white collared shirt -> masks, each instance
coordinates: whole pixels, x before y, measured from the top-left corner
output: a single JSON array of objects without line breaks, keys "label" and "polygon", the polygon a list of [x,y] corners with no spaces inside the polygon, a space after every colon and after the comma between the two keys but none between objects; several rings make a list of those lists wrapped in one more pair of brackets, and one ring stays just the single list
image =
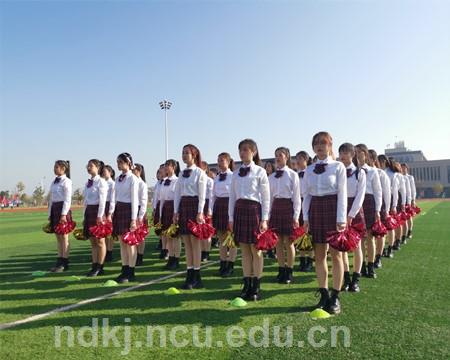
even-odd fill
[{"label": "white collared shirt", "polygon": [[414,201],[416,200],[417,192],[415,184],[415,180],[413,175],[408,174],[406,175],[409,180],[410,184],[411,192],[411,200]]},{"label": "white collared shirt", "polygon": [[[176,185],[178,180],[178,178],[174,173],[171,177],[167,177],[164,181],[160,188],[160,207],[159,212],[160,210],[160,216],[162,216],[162,210],[165,201],[173,201],[175,196]],[[168,181],[166,180],[170,180],[170,184],[166,185],[165,186],[165,181]]]},{"label": "white collared shirt", "polygon": [[269,177],[271,204],[270,209],[272,208],[273,202],[275,198],[291,199],[293,203],[294,215],[294,220],[297,221],[300,215],[301,208],[300,187],[300,182],[298,174],[293,170],[286,166],[281,169],[277,169],[283,171],[283,176],[276,178],[276,172],[272,173]]},{"label": "white collared shirt", "polygon": [[366,185],[366,194],[370,194],[374,196],[375,202],[375,209],[378,213],[381,209],[382,203],[382,191],[380,179],[379,174],[377,168],[372,167],[366,164],[365,163],[362,167],[363,172],[365,169],[367,178]]},{"label": "white collared shirt", "polygon": [[401,196],[401,205],[404,206],[406,205],[407,198],[406,189],[405,178],[402,174],[398,173],[396,173],[397,178],[398,176],[399,182],[399,192]]},{"label": "white collared shirt", "polygon": [[399,176],[398,178],[397,173],[393,172],[390,168],[386,168],[385,171],[388,176],[390,180],[391,188],[392,201],[390,205],[390,209],[392,210],[396,209],[398,201],[398,197],[400,184]]},{"label": "white collared shirt", "polygon": [[364,171],[360,170],[352,163],[345,169],[351,169],[353,174],[349,177],[347,177],[347,194],[348,198],[354,198],[352,206],[348,214],[349,217],[354,218],[358,213],[363,205],[364,200],[365,196],[366,182],[366,175]]},{"label": "white collared shirt", "polygon": [[[226,169],[228,170],[224,173],[219,172],[217,176],[214,179],[213,192],[212,197],[210,200],[210,206],[212,210],[214,208],[214,204],[217,198],[229,198],[230,190],[232,181],[232,177],[233,173],[230,169]],[[226,176],[225,180],[221,181],[220,180],[220,174],[226,174]]]},{"label": "white collared shirt", "polygon": [[389,177],[386,173],[386,172],[381,169],[377,168],[377,170],[379,174],[381,187],[382,189],[382,198],[384,202],[385,208],[385,212],[389,212],[391,205],[391,185]]},{"label": "white collared shirt", "polygon": [[148,197],[148,187],[146,183],[140,178],[138,178],[139,183],[138,184],[138,195],[139,203],[138,218],[139,220],[143,220],[143,218],[147,211]]},{"label": "white collared shirt", "polygon": [[192,170],[189,177],[186,178],[181,175],[178,179],[176,186],[174,201],[174,210],[177,215],[179,211],[179,207],[181,200],[182,196],[198,196],[199,201],[198,208],[198,213],[203,213],[204,206],[206,197],[207,177],[206,173],[201,169],[194,164],[192,166],[187,168],[188,169]]},{"label": "white collared shirt", "polygon": [[[304,174],[306,170],[306,167],[304,170],[300,170],[298,171],[298,175],[300,183],[300,188],[301,198],[304,198],[306,193],[305,189],[307,188],[304,185]],[[303,177],[300,177],[300,174],[303,173]]]},{"label": "white collared shirt", "polygon": [[48,205],[48,216],[52,215],[51,214],[51,209],[52,203],[57,202],[64,202],[62,210],[61,215],[67,215],[68,211],[70,210],[72,197],[72,180],[70,179],[64,174],[64,175],[57,177],[61,180],[58,183],[52,182],[50,186],[50,196]]},{"label": "white collared shirt", "polygon": [[410,182],[408,176],[402,174],[402,175],[404,179],[405,186],[406,192],[406,204],[410,205],[411,203],[411,191]]},{"label": "white collared shirt", "polygon": [[211,177],[207,176],[206,195],[206,199],[208,199],[208,213],[211,214],[212,214],[212,205],[211,207],[213,195],[214,181]]},{"label": "white collared shirt", "polygon": [[131,216],[131,220],[137,220],[139,201],[138,193],[139,191],[139,179],[129,170],[125,175],[121,182],[119,179],[121,174],[116,178],[115,183],[115,197],[114,201],[111,201],[109,214],[113,214],[116,202],[131,203],[132,212]]},{"label": "white collared shirt", "polygon": [[262,213],[262,221],[268,221],[270,208],[270,186],[266,171],[261,167],[257,165],[252,161],[248,166],[242,165],[241,168],[250,167],[249,173],[243,177],[239,176],[239,170],[233,173],[229,199],[229,207],[228,211],[229,215],[229,221],[232,222],[234,215],[234,209],[236,201],[240,199],[252,200],[261,203]]},{"label": "white collared shirt", "polygon": [[88,181],[85,185],[83,195],[84,199],[84,203],[85,209],[89,205],[99,205],[98,210],[97,217],[100,218],[104,215],[107,196],[108,190],[108,185],[106,181],[98,175],[90,179],[93,181],[92,186],[88,187]]},{"label": "white collared shirt", "polygon": [[108,178],[110,179],[106,180],[108,186],[108,190],[107,197],[106,201],[109,202],[113,201],[115,196],[115,182],[112,178]]},{"label": "white collared shirt", "polygon": [[156,184],[155,184],[153,196],[152,200],[152,204],[153,210],[155,210],[157,206],[157,204],[160,200],[160,192],[162,184],[164,180],[164,179],[162,180],[158,180]]},{"label": "white collared shirt", "polygon": [[[309,221],[309,212],[312,196],[316,196],[337,195],[337,207],[336,222],[338,223],[345,224],[347,217],[347,182],[345,166],[341,163],[332,159],[331,157],[327,157],[326,159],[317,161],[307,167],[304,177],[305,190],[305,194],[303,205],[303,215],[304,221]],[[321,174],[314,173],[315,164],[326,163],[325,171]]]}]

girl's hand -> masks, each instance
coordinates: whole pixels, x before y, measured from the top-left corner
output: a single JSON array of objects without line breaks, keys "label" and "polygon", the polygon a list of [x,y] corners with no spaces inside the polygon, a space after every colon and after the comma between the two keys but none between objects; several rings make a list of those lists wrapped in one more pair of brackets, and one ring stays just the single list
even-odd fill
[{"label": "girl's hand", "polygon": [[132,220],[130,224],[130,231],[135,231],[137,227],[136,222],[136,220]]},{"label": "girl's hand", "polygon": [[309,231],[309,221],[306,221],[304,220],[303,226],[305,233],[308,233]]},{"label": "girl's hand", "polygon": [[397,211],[395,207],[394,208],[393,207],[391,211],[393,215],[396,215]]},{"label": "girl's hand", "polygon": [[202,224],[205,222],[204,218],[204,214],[202,213],[198,213],[196,219],[197,223]]},{"label": "girl's hand", "polygon": [[345,230],[346,226],[346,224],[344,223],[337,223],[336,226],[336,230],[340,232]]},{"label": "girl's hand", "polygon": [[111,214],[108,214],[106,218],[106,219],[108,222],[112,222],[112,218]]},{"label": "girl's hand", "polygon": [[179,215],[178,213],[174,213],[173,219],[173,223],[176,224],[178,224],[179,219]]},{"label": "girl's hand", "polygon": [[65,215],[61,215],[60,220],[61,223],[66,223],[67,221],[67,216]]},{"label": "girl's hand", "polygon": [[298,219],[294,219],[293,223],[293,227],[296,228],[300,227],[299,226],[299,222]]},{"label": "girl's hand", "polygon": [[142,221],[143,220],[137,219],[136,223],[137,227],[138,227],[142,225]]},{"label": "girl's hand", "polygon": [[97,225],[101,225],[103,222],[103,221],[102,217],[97,217],[96,223]]},{"label": "girl's hand", "polygon": [[263,232],[267,230],[268,228],[267,220],[264,220],[260,222],[260,224],[259,228],[260,232]]},{"label": "girl's hand", "polygon": [[347,222],[348,226],[351,226],[353,218],[349,216],[347,218]]},{"label": "girl's hand", "polygon": [[231,232],[233,232],[233,222],[228,222],[228,230]]},{"label": "girl's hand", "polygon": [[381,212],[377,211],[375,213],[375,221],[380,221],[380,213]]}]

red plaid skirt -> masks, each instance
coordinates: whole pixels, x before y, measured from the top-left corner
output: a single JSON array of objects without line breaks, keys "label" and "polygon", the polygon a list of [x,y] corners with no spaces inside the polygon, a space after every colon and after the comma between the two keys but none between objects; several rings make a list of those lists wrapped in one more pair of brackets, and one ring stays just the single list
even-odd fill
[{"label": "red plaid skirt", "polygon": [[173,222],[174,210],[174,201],[172,200],[166,200],[162,208],[161,221],[162,225],[162,229],[165,230],[170,227],[170,226]]},{"label": "red plaid skirt", "polygon": [[99,205],[87,205],[84,214],[83,229],[83,233],[86,238],[88,238],[92,236],[89,230],[90,227],[96,225],[97,216],[98,212]]},{"label": "red plaid skirt", "polygon": [[243,243],[252,244],[256,243],[256,238],[255,234],[259,229],[260,220],[262,215],[261,205],[259,202],[250,200],[240,199],[236,201],[234,210],[233,225],[234,239],[236,244]]},{"label": "red plaid skirt", "polygon": [[131,203],[116,202],[113,219],[113,235],[117,236],[121,236],[125,233],[129,231],[130,227],[131,219],[132,212]]},{"label": "red plaid skirt", "polygon": [[107,217],[109,215],[110,203],[108,200],[105,205],[105,211],[104,216]]},{"label": "red plaid skirt", "polygon": [[398,194],[397,212],[401,212],[402,210],[402,197],[400,191]]},{"label": "red plaid skirt", "polygon": [[327,195],[325,196],[312,196],[309,212],[309,233],[311,234],[314,243],[326,243],[327,232],[336,230],[337,202],[337,195]]},{"label": "red plaid skirt", "polygon": [[293,218],[294,212],[293,207],[293,203],[291,199],[283,198],[275,198],[272,205],[271,214],[269,221],[269,228],[274,229],[274,232],[280,235],[291,235],[293,227]]},{"label": "red plaid skirt", "polygon": [[[357,214],[355,216],[352,221],[352,224],[363,224],[365,228],[365,221],[363,209],[361,208]],[[349,197],[348,200],[347,210],[347,214],[349,213],[351,209],[355,198],[353,197]]]},{"label": "red plaid skirt", "polygon": [[[52,203],[50,215],[50,224],[52,229],[54,229],[57,224],[59,224],[63,206],[64,202],[60,201],[62,202],[56,202]],[[68,221],[72,221],[72,215],[71,210],[69,210],[66,217]]]},{"label": "red plaid skirt", "polygon": [[179,222],[178,220],[179,228],[179,235],[192,235],[187,226],[188,220],[196,221],[197,213],[198,215],[198,210],[199,200],[197,196],[182,196],[179,207]]},{"label": "red plaid skirt", "polygon": [[204,210],[203,208],[203,213],[206,217],[208,215],[209,205],[209,199],[205,199]]},{"label": "red plaid skirt", "polygon": [[363,203],[364,219],[365,217],[366,226],[366,230],[370,230],[375,222],[375,211],[376,213],[375,206],[375,202],[374,195],[372,194],[365,194],[365,198]]},{"label": "red plaid skirt", "polygon": [[386,220],[386,215],[385,210],[386,212],[386,206],[383,198],[382,203],[382,204],[380,212],[380,217],[382,222],[384,223]]},{"label": "red plaid skirt", "polygon": [[228,215],[229,197],[217,197],[214,203],[213,214],[212,220],[214,228],[218,231],[226,231],[228,228],[229,217]]},{"label": "red plaid skirt", "polygon": [[154,208],[153,219],[153,225],[155,225],[160,222],[160,201],[158,201],[155,210]]}]

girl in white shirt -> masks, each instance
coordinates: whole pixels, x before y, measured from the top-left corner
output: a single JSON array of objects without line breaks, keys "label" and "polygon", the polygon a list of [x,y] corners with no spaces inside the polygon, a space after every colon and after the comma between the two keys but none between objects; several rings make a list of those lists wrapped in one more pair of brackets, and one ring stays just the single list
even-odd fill
[{"label": "girl in white shirt", "polygon": [[[397,170],[393,167],[389,159],[384,155],[379,155],[378,160],[380,167],[385,172],[389,179],[391,187],[390,188],[391,196],[390,203],[390,207],[388,210],[391,215],[395,215],[398,201],[399,191],[399,179],[397,175]],[[387,235],[387,239],[388,245],[386,250],[384,256],[388,258],[393,258],[393,252],[395,241],[395,230],[388,230]]]},{"label": "girl in white shirt", "polygon": [[[50,186],[50,194],[48,206],[48,215],[51,227],[53,229],[60,223],[64,223],[72,221],[72,215],[70,210],[72,198],[72,182],[69,177],[70,172],[69,161],[57,160],[54,165],[54,173],[56,177]],[[58,257],[55,266],[50,269],[51,272],[62,272],[68,270],[69,266],[69,239],[68,234],[55,234],[57,241]]]},{"label": "girl in white shirt", "polygon": [[[207,176],[206,193],[205,203],[203,211],[204,216],[212,217],[211,199],[213,195],[213,191],[214,181],[207,162],[202,161],[202,169]],[[211,237],[209,239],[202,241],[201,262],[205,262],[209,260],[209,255],[211,248]]]},{"label": "girl in white shirt", "polygon": [[269,219],[269,228],[273,229],[277,234],[279,239],[276,248],[279,271],[276,280],[280,283],[290,284],[293,280],[293,267],[295,259],[295,247],[293,243],[289,238],[292,233],[293,228],[299,227],[299,219],[301,207],[300,188],[300,182],[298,174],[290,168],[291,164],[291,158],[289,149],[284,147],[280,147],[275,150],[276,167],[276,171],[269,176],[271,203],[271,210]]},{"label": "girl in white shirt", "polygon": [[[145,224],[148,229],[147,207],[148,201],[148,188],[146,183],[144,166],[142,164],[136,163],[132,173],[139,179],[138,189],[138,193],[139,203],[138,212],[137,225]],[[142,266],[145,248],[145,239],[137,247],[137,253],[136,266]]]},{"label": "girl in white shirt", "polygon": [[[161,215],[160,206],[160,189],[163,183],[166,176],[164,164],[161,164],[156,174],[157,182],[155,185],[154,190],[152,202],[152,206],[153,210],[152,213],[153,225],[157,225],[160,221],[160,213]],[[159,259],[166,259],[168,250],[164,240],[161,235],[162,229],[156,229],[155,233],[159,238],[158,247],[155,249],[160,250]]]},{"label": "girl in white shirt", "polygon": [[[165,171],[167,176],[164,180],[162,185],[160,188],[160,217],[162,226],[162,230],[166,230],[173,224],[174,208],[174,203],[175,191],[179,173],[179,164],[176,160],[170,159],[165,162]],[[168,261],[164,268],[167,270],[175,270],[179,268],[179,262],[181,246],[180,239],[178,236],[174,238],[162,236],[163,241],[168,250]]]},{"label": "girl in white shirt", "polygon": [[136,245],[130,246],[122,241],[123,236],[126,232],[136,230],[137,224],[139,201],[138,195],[139,187],[139,180],[132,172],[134,165],[131,155],[128,153],[121,153],[117,158],[117,166],[121,173],[116,180],[115,187],[115,197],[110,206],[108,220],[113,222],[113,235],[117,236],[120,242],[122,266],[121,274],[115,279],[119,283],[125,283],[135,280],[135,268],[137,253]]},{"label": "girl in white shirt", "polygon": [[[382,192],[382,204],[380,212],[380,217],[382,222],[385,223],[389,213],[391,197],[391,186],[389,177],[381,167],[378,161],[378,156],[375,150],[370,149],[369,152],[369,165],[375,167],[379,173],[380,181]],[[376,243],[374,267],[376,269],[382,267],[381,259],[383,252],[385,244],[386,236],[376,239]]]},{"label": "girl in white shirt", "polygon": [[250,139],[245,139],[240,142],[238,147],[242,164],[238,171],[233,173],[229,202],[229,228],[233,230],[235,243],[240,245],[242,256],[242,264],[244,277],[243,282],[243,287],[239,296],[246,300],[257,300],[261,298],[260,289],[260,281],[263,270],[263,256],[262,251],[256,249],[255,245],[256,241],[256,237],[255,233],[268,230],[268,223],[270,207],[270,188],[268,178],[265,170],[259,165],[260,161],[258,148],[256,142]]},{"label": "girl in white shirt", "polygon": [[[369,165],[369,154],[367,146],[363,144],[359,144],[355,146],[356,154],[356,158],[355,160],[361,170],[366,172],[366,193],[363,205],[364,216],[366,224],[366,235],[363,240],[362,249],[364,260],[367,254],[367,268],[366,266],[366,262],[363,260],[361,274],[369,278],[376,278],[377,276],[374,270],[375,252],[375,239],[372,233],[371,229],[374,223],[380,220],[380,214],[382,203],[382,192],[379,174],[377,169]],[[367,245],[367,252],[365,248],[364,243]]]},{"label": "girl in white shirt", "polygon": [[201,240],[195,237],[188,228],[188,221],[190,220],[199,223],[205,223],[203,211],[206,197],[206,191],[207,177],[205,173],[201,168],[201,155],[199,150],[195,145],[188,144],[183,147],[182,158],[187,167],[183,170],[182,175],[177,181],[174,200],[174,223],[179,225],[179,232],[184,242],[185,246],[187,269],[186,282],[182,285],[182,289],[202,288],[203,286],[200,274],[201,258]]},{"label": "girl in white shirt", "polygon": [[[406,190],[405,179],[403,175],[400,163],[396,161],[392,158],[390,158],[391,166],[396,169],[396,175],[398,179],[399,183],[399,188],[397,208],[397,212],[401,212],[406,210],[406,205],[407,197]],[[396,238],[393,249],[398,251],[400,248],[401,240],[405,232],[405,225],[395,228],[395,236]]]},{"label": "girl in white shirt", "polygon": [[[296,158],[300,183],[301,200],[302,204],[305,196],[305,191],[306,187],[304,185],[304,177],[307,166],[312,165],[312,159],[306,151],[300,151],[296,154]],[[302,272],[308,272],[312,271],[313,267],[313,251],[303,251],[303,250],[299,252],[300,256],[299,271]],[[301,209],[299,220],[299,224],[303,227],[303,213]]]},{"label": "girl in white shirt", "polygon": [[[343,163],[346,168],[347,184],[347,226],[361,224],[365,227],[364,213],[362,207],[365,196],[366,182],[366,173],[357,168],[352,161],[355,155],[354,145],[348,143],[344,143],[339,148],[339,160]],[[344,271],[344,283],[341,290],[344,291],[359,292],[360,290],[359,284],[360,274],[363,259],[361,247],[361,242],[354,251],[353,262],[353,270],[352,279],[350,276],[348,255],[347,251],[343,253]]]},{"label": "girl in white shirt", "polygon": [[[403,162],[401,165],[401,173],[403,177],[405,185],[406,193],[406,199],[405,210],[410,208],[411,207],[412,199],[412,192],[410,178],[409,178],[407,165]],[[405,223],[403,227],[402,232],[401,244],[406,244],[406,238],[409,237],[411,228],[410,229],[410,225],[413,223],[412,222],[411,218],[404,222]]]},{"label": "girl in white shirt", "polygon": [[[107,199],[106,199],[104,220],[106,220],[107,216],[109,212],[111,202],[114,201],[115,191],[115,172],[110,165],[104,165],[102,172],[102,176],[106,181],[108,186]],[[108,236],[106,240],[106,249],[105,262],[113,262],[113,255],[114,239],[112,236]]]},{"label": "girl in white shirt", "polygon": [[95,238],[88,229],[93,226],[102,224],[105,212],[106,203],[108,188],[106,181],[99,175],[103,169],[104,163],[97,159],[90,159],[87,165],[87,171],[90,177],[85,185],[83,196],[84,198],[84,211],[83,232],[85,237],[90,239],[92,250],[92,265],[91,269],[87,274],[88,277],[93,277],[104,274],[103,268],[106,252],[105,238],[99,239]]},{"label": "girl in white shirt", "polygon": [[[312,138],[312,147],[317,156],[317,161],[308,167],[305,174],[306,195],[303,204],[304,230],[311,233],[314,245],[316,272],[319,286],[320,300],[316,308],[322,308],[331,313],[336,314],[340,313],[339,292],[342,286],[343,274],[343,268],[342,253],[328,246],[326,238],[329,231],[342,231],[346,228],[347,212],[347,182],[345,165],[333,159],[332,144],[332,136],[326,132],[319,132]],[[330,295],[328,291],[328,277],[327,250],[332,256],[333,287]]]},{"label": "girl in white shirt", "polygon": [[237,248],[229,248],[222,245],[228,229],[228,211],[230,191],[234,166],[234,162],[229,153],[223,152],[218,155],[217,163],[220,170],[214,179],[213,194],[211,201],[212,214],[213,225],[216,230],[219,241],[220,266],[218,275],[222,277],[228,277],[232,275],[234,271],[234,264],[237,254]]},{"label": "girl in white shirt", "polygon": [[[409,183],[410,193],[410,206],[415,206],[416,194],[417,194],[414,177],[408,173],[409,168],[407,164],[403,163],[404,164],[401,164],[403,174],[405,175]],[[407,220],[407,224],[408,230],[406,236],[406,238],[412,239],[413,218],[411,217]]]}]

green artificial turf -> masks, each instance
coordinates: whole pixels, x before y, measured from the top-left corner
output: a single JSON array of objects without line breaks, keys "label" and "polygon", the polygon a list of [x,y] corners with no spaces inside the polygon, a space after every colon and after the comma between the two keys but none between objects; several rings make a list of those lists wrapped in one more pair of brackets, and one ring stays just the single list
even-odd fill
[{"label": "green artificial turf", "polygon": [[[164,293],[170,287],[179,287],[184,275],[162,281],[97,302],[12,328],[0,331],[0,355],[2,359],[28,359],[32,357],[50,359],[110,359],[123,358],[124,348],[125,325],[129,326],[131,337],[131,349],[127,355],[132,358],[229,359],[249,358],[254,359],[320,359],[328,357],[335,359],[416,358],[449,359],[450,321],[450,272],[449,268],[450,202],[421,202],[422,212],[415,220],[414,238],[396,252],[394,259],[383,259],[383,268],[378,270],[378,279],[361,279],[362,292],[358,294],[346,293],[341,295],[343,314],[322,320],[312,320],[309,316],[310,307],[316,303],[315,291],[317,287],[314,273],[295,273],[295,284],[283,285],[272,282],[277,270],[277,263],[266,259],[262,288],[263,300],[240,308],[232,307],[229,303],[239,292],[242,273],[240,267],[236,265],[235,276],[227,279],[216,277],[217,265],[213,265],[202,271],[205,288],[170,296]],[[33,277],[31,272],[48,269],[55,263],[55,236],[43,233],[41,229],[46,220],[46,213],[6,213],[0,213],[0,288],[1,292],[0,323],[16,321],[60,307],[116,291],[132,285],[107,288],[100,286],[108,279],[114,278],[121,268],[117,243],[115,250],[115,263],[106,266],[106,276],[95,278],[84,277],[90,266],[90,243],[71,239],[71,267],[67,273]],[[103,336],[100,328],[98,346],[85,346],[76,339],[81,326],[89,326],[98,318],[100,325],[105,317],[111,326],[122,325],[117,334],[120,347],[102,346]],[[159,278],[170,273],[162,270],[163,262],[157,258],[155,236],[147,239],[146,256],[143,267],[137,269],[138,281],[143,282]],[[55,327],[72,326],[75,334],[75,343],[73,347],[68,346],[66,332],[62,337],[62,347],[55,347]],[[147,326],[161,326],[166,332],[168,345],[160,347],[157,332],[152,346],[147,346]],[[276,346],[274,339],[275,325],[281,328],[281,341],[286,341],[286,327],[292,327],[293,341],[292,346]],[[244,334],[242,346],[232,347],[226,336],[233,326],[239,326]],[[192,338],[193,326],[199,326],[200,342],[205,339],[205,330],[213,333],[211,346],[194,346]],[[331,329],[344,325],[349,332],[350,343],[345,347],[343,332],[338,337],[336,347],[331,344]],[[187,327],[188,334],[178,333],[177,340],[188,339],[188,346],[176,347],[169,337],[180,325]],[[263,326],[264,322],[269,324],[269,344],[265,346],[263,333],[260,329],[254,333],[257,344],[249,342],[257,326]],[[315,341],[326,340],[325,345],[318,347],[312,346],[307,335],[315,330]],[[211,260],[218,260],[218,250],[214,249]],[[80,222],[81,212],[75,212],[75,220]],[[73,276],[81,277],[78,282]]]}]

